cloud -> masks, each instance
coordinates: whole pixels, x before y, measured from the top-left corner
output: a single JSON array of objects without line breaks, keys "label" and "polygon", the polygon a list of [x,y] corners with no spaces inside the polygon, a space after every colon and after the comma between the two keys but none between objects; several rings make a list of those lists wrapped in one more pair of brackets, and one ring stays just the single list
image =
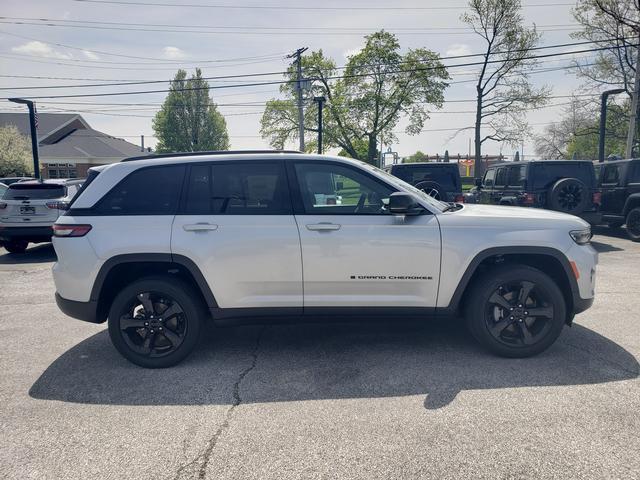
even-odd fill
[{"label": "cloud", "polygon": [[18,53],[47,58],[64,59],[72,59],[71,55],[63,53],[54,49],[48,44],[38,41],[31,41],[22,45],[12,48],[12,51]]},{"label": "cloud", "polygon": [[472,53],[470,47],[465,44],[451,44],[444,55],[449,56],[454,56],[469,55]]},{"label": "cloud", "polygon": [[91,51],[86,50],[82,50],[83,53],[87,59],[92,60],[99,60],[100,58],[98,55]]},{"label": "cloud", "polygon": [[163,53],[166,59],[181,59],[185,58],[185,54],[182,50],[177,47],[169,46],[165,47],[164,46]]}]

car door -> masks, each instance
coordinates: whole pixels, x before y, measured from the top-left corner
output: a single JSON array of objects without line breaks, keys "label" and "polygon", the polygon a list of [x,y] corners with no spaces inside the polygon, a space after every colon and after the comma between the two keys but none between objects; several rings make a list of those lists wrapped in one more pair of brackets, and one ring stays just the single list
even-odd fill
[{"label": "car door", "polygon": [[625,198],[625,187],[620,185],[620,164],[610,164],[604,166],[601,178],[601,185],[602,189],[601,198],[602,206],[601,208],[603,213],[608,214],[613,214],[618,215],[622,214]]},{"label": "car door", "polygon": [[496,175],[493,190],[491,196],[491,204],[500,204],[505,192],[507,180],[507,167],[501,167],[496,170]]},{"label": "car door", "polygon": [[285,307],[284,313],[297,314],[302,313],[302,265],[299,236],[293,215],[283,161],[259,160],[251,161],[235,160],[190,164],[180,209],[174,219],[171,244],[172,254],[188,257],[199,267],[221,310],[220,315],[248,314],[255,315],[271,314]]},{"label": "car door", "polygon": [[363,169],[347,163],[324,161],[301,160],[290,163],[288,171],[294,200],[295,216],[300,234],[304,271],[304,313],[311,313],[322,307],[435,307],[440,268],[440,232],[436,216],[431,214],[409,217],[391,215],[386,207],[389,197],[396,189]]}]

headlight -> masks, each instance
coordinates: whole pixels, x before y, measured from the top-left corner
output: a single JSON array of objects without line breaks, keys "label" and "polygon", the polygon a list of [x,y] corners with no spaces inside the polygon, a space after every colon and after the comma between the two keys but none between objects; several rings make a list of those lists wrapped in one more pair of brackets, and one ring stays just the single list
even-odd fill
[{"label": "headlight", "polygon": [[584,245],[589,243],[592,237],[592,233],[590,228],[586,228],[588,229],[570,231],[569,233],[572,238],[576,243],[580,245]]}]

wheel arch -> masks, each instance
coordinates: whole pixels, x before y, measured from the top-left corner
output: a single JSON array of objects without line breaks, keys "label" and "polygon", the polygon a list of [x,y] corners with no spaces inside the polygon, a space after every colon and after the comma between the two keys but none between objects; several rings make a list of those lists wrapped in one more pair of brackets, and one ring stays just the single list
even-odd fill
[{"label": "wheel arch", "polygon": [[626,200],[625,203],[623,210],[623,215],[625,218],[628,214],[633,208],[640,207],[640,193],[636,193],[629,195]]},{"label": "wheel arch", "polygon": [[218,305],[210,288],[197,265],[187,257],[165,253],[137,253],[119,255],[112,257],[104,263],[99,271],[91,291],[91,301],[97,302],[97,319],[100,323],[105,321],[111,303],[119,291],[127,285],[141,278],[154,275],[174,275],[193,287],[202,302],[210,309],[217,308]]},{"label": "wheel arch", "polygon": [[515,247],[496,247],[483,250],[472,259],[461,278],[446,310],[453,312],[458,312],[463,298],[479,276],[494,266],[510,263],[527,265],[537,269],[550,276],[559,287],[566,302],[567,317],[566,321],[569,325],[574,317],[577,303],[580,298],[578,285],[567,257],[560,251],[550,247],[528,246],[519,246]]}]

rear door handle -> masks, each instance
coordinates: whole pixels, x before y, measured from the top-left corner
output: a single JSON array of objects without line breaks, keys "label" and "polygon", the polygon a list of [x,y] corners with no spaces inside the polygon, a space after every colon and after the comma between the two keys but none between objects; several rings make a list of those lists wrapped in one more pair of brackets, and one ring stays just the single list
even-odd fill
[{"label": "rear door handle", "polygon": [[311,224],[307,224],[306,227],[308,230],[315,231],[328,231],[339,230],[341,227],[341,225],[327,222],[319,222],[321,223]]},{"label": "rear door handle", "polygon": [[218,226],[217,224],[203,223],[198,223],[194,224],[189,224],[183,225],[183,230],[188,231],[197,232],[208,231],[212,231],[217,230]]}]

